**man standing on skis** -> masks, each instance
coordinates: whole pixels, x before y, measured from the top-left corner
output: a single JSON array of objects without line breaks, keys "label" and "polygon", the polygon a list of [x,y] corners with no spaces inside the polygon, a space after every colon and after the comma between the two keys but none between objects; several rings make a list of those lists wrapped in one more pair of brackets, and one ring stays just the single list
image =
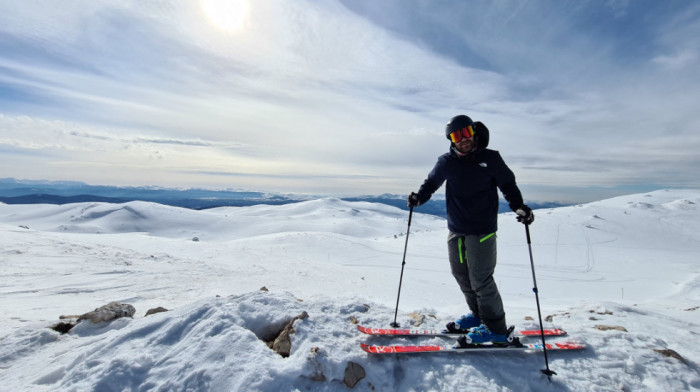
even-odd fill
[{"label": "man standing on skis", "polygon": [[534,213],[524,202],[513,173],[505,163],[498,152],[487,148],[489,141],[489,131],[482,122],[473,122],[467,115],[457,115],[446,124],[446,138],[451,141],[450,151],[439,157],[434,167],[418,191],[410,194],[408,201],[409,207],[416,207],[428,201],[434,193],[446,182],[446,203],[448,230],[448,254],[452,273],[465,297],[471,313],[461,317],[455,322],[447,323],[448,330],[466,332],[468,342],[504,344],[508,343],[507,328],[502,300],[493,277],[497,255],[496,236],[499,201],[497,189],[501,191],[512,210],[518,214],[517,220],[529,226],[534,220]]}]

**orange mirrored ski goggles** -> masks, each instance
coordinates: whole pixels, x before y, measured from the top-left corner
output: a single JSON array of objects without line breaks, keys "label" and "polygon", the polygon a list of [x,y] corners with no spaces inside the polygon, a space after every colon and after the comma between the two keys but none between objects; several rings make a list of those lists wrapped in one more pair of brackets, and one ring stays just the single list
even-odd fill
[{"label": "orange mirrored ski goggles", "polygon": [[461,141],[461,140],[465,138],[469,138],[473,137],[474,133],[474,131],[471,125],[468,126],[460,130],[453,132],[449,134],[450,138],[453,143],[457,143]]}]

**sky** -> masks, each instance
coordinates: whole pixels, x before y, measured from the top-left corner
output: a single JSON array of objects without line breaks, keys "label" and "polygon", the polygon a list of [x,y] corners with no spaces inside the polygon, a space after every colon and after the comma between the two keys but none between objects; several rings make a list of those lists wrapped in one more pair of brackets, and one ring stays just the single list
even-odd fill
[{"label": "sky", "polygon": [[485,0],[481,1],[361,0],[298,0],[106,1],[0,0],[0,177],[40,180],[82,181],[90,184],[252,190],[340,196],[408,193],[417,190],[438,157],[450,148],[443,129],[449,118],[462,113],[487,124],[491,133],[489,148],[498,150],[515,174],[526,200],[583,202],[660,188],[699,188],[700,112],[700,3],[684,1]]}]

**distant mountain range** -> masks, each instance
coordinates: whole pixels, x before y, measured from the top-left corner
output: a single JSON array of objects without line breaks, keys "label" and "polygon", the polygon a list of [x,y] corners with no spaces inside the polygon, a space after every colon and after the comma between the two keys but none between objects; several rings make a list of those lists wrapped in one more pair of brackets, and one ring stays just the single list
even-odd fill
[{"label": "distant mountain range", "polygon": [[[18,180],[11,178],[0,179],[0,202],[8,204],[63,204],[87,202],[123,203],[136,200],[146,201],[198,210],[226,206],[248,206],[261,204],[276,205],[292,203],[325,197],[320,195],[280,194],[240,190],[181,189],[152,187],[125,187],[89,185],[81,182],[65,181],[60,182],[46,181]],[[340,198],[349,201],[360,201],[381,203],[408,210],[405,195],[384,194],[376,196],[364,196]],[[446,217],[445,202],[441,199],[434,199],[419,207],[419,212]],[[530,203],[529,206],[534,209],[564,206],[557,203]],[[510,211],[505,201],[501,199],[499,212],[506,212]]]}]

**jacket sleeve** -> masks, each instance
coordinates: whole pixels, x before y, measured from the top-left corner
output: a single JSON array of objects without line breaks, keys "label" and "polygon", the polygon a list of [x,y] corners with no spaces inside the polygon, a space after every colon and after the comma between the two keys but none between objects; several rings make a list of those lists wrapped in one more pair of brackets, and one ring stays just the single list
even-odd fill
[{"label": "jacket sleeve", "polygon": [[498,163],[496,173],[495,172],[496,183],[509,205],[510,209],[515,212],[518,209],[524,205],[523,197],[516,183],[515,175],[509,168],[503,160],[499,153],[497,153],[496,159]]},{"label": "jacket sleeve", "polygon": [[421,205],[429,200],[432,196],[442,185],[446,181],[445,173],[446,157],[441,156],[421,186],[418,192],[418,197]]}]

